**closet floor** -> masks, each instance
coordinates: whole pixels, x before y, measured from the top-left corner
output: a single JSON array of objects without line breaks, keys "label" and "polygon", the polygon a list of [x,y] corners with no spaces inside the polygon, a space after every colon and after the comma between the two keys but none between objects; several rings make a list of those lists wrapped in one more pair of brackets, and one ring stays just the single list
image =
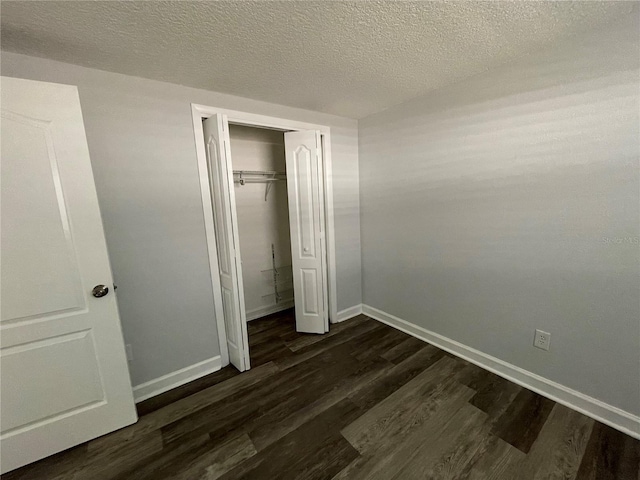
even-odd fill
[{"label": "closet floor", "polygon": [[5,480],[24,479],[269,479],[511,479],[558,478],[638,480],[640,465],[640,442],[591,419],[363,315],[334,326],[326,336],[296,334],[291,310],[249,323],[252,369],[240,375],[232,366],[137,405],[141,416],[138,423],[3,476]]}]

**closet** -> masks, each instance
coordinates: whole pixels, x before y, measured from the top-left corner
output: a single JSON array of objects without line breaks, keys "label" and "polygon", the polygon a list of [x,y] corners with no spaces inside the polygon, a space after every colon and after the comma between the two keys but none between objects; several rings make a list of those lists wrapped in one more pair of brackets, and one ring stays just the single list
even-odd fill
[{"label": "closet", "polygon": [[241,259],[246,317],[248,322],[293,307],[294,301],[289,214],[287,190],[284,132],[280,131],[229,124],[229,133]]},{"label": "closet", "polygon": [[325,162],[324,145],[329,143],[328,135],[308,124],[300,124],[272,118],[231,112],[246,121],[230,122],[226,113],[203,113],[203,106],[193,106],[195,135],[203,140],[198,148],[199,166],[216,317],[220,336],[221,357],[225,366],[229,362],[242,371],[250,368],[247,322],[295,305],[295,328],[298,332],[322,334],[329,330],[329,281],[327,245],[327,211],[332,211],[325,201]]}]

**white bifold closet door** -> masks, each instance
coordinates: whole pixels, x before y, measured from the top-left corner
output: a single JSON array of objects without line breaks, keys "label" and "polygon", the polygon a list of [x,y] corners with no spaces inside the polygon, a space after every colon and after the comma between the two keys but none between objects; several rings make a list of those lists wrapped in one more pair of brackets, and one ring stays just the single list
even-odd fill
[{"label": "white bifold closet door", "polygon": [[328,299],[326,249],[324,238],[325,221],[321,137],[318,131],[295,131],[285,133],[285,147],[289,211],[296,320],[296,329],[300,332],[323,334],[328,331]]},{"label": "white bifold closet door", "polygon": [[1,94],[1,275],[0,366],[1,370],[0,421],[0,469],[3,473],[133,423],[137,420],[106,244],[94,183],[77,88],[72,86],[1,77]]},{"label": "white bifold closet door", "polygon": [[202,122],[208,160],[216,239],[218,268],[222,295],[214,295],[214,301],[221,304],[221,308],[216,308],[217,312],[223,311],[229,360],[240,372],[250,369],[248,341],[238,230],[229,135],[226,115],[216,114]]}]

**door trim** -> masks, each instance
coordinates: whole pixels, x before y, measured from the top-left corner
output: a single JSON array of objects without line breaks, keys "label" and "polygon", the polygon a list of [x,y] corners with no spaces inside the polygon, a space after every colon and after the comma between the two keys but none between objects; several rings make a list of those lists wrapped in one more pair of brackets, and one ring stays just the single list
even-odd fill
[{"label": "door trim", "polygon": [[212,283],[214,306],[220,346],[222,366],[229,365],[229,357],[226,342],[226,335],[218,274],[218,265],[213,213],[209,179],[209,167],[205,149],[205,142],[202,121],[217,113],[226,115],[229,123],[247,126],[285,131],[316,130],[320,132],[322,143],[322,167],[324,186],[325,230],[327,256],[329,323],[338,322],[335,237],[332,171],[331,140],[330,128],[326,126],[258,114],[196,104],[191,104],[193,128],[194,132],[207,245]]}]

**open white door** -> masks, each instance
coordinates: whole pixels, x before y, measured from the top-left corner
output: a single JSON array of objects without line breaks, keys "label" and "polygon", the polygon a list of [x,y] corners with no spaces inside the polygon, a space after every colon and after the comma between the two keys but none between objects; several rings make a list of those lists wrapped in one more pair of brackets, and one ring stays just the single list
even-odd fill
[{"label": "open white door", "polygon": [[104,234],[94,183],[78,94],[77,87],[1,77],[1,245],[0,386],[0,469],[3,473],[133,423],[137,420]]},{"label": "open white door", "polygon": [[202,122],[209,168],[209,172],[215,227],[218,267],[222,296],[221,301],[230,361],[240,372],[250,369],[248,341],[241,268],[240,250],[233,184],[233,177],[227,119],[225,115],[216,114]]},{"label": "open white door", "polygon": [[323,334],[328,330],[328,299],[325,244],[324,239],[324,206],[321,140],[320,133],[315,131],[296,131],[285,133],[285,146],[289,211],[295,304],[296,330],[300,332]]}]

